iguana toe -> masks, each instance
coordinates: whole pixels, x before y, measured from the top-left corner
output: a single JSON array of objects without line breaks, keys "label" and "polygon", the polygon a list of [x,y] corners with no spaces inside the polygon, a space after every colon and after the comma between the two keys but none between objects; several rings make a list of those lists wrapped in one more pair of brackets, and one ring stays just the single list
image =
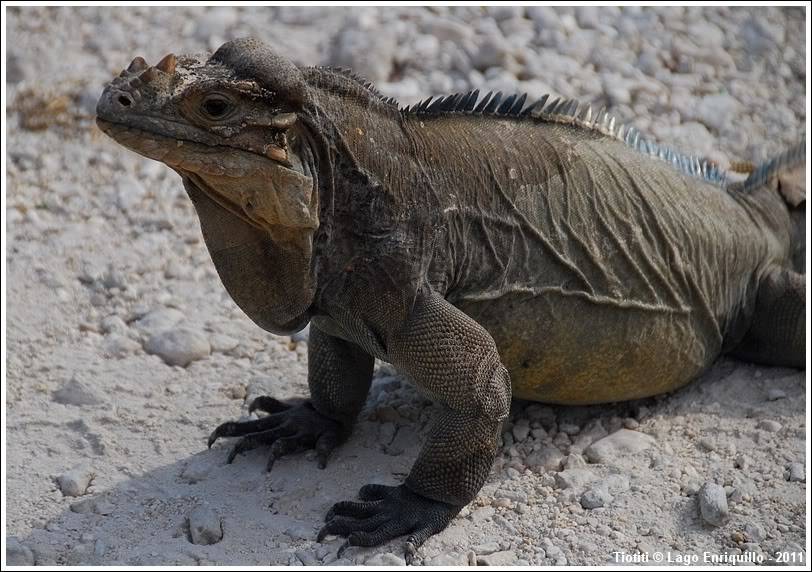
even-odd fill
[{"label": "iguana toe", "polygon": [[208,439],[209,448],[219,437],[242,437],[229,452],[227,463],[231,464],[239,454],[261,446],[269,446],[271,450],[265,470],[270,471],[277,459],[289,454],[315,448],[320,469],[324,467],[330,454],[340,443],[340,423],[322,415],[307,401],[294,405],[266,396],[255,399],[249,407],[250,411],[261,410],[272,414],[257,420],[238,422],[228,422],[218,426]]},{"label": "iguana toe", "polygon": [[359,492],[361,502],[345,501],[335,504],[327,514],[325,526],[319,532],[317,540],[321,542],[329,533],[348,537],[346,543],[340,548],[339,553],[351,546],[376,546],[403,535],[409,535],[404,548],[406,561],[409,565],[416,555],[419,547],[431,536],[443,530],[459,511],[461,507],[429,499],[410,490],[405,485],[391,486],[373,484],[364,486]]},{"label": "iguana toe", "polygon": [[243,422],[227,422],[220,425],[210,434],[207,444],[209,449],[220,437],[235,437],[242,436],[254,433],[259,433],[270,429],[280,424],[284,419],[278,416],[269,416],[264,418],[256,420]]},{"label": "iguana toe", "polygon": [[249,413],[252,413],[257,410],[270,414],[276,414],[290,409],[292,405],[281,401],[275,398],[268,396],[259,396],[253,400],[249,406]]}]

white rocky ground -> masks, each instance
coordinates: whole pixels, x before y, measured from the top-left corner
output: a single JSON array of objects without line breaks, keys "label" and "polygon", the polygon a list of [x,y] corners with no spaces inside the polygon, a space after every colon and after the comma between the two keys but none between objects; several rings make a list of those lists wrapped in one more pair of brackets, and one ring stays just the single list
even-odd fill
[{"label": "white rocky ground", "polygon": [[[153,62],[168,52],[199,51],[236,36],[257,35],[300,63],[350,65],[377,82],[382,91],[408,104],[423,96],[484,86],[539,95],[549,91],[604,105],[661,141],[720,159],[761,159],[798,139],[805,123],[804,13],[799,9],[432,8],[428,9],[178,8],[12,8],[8,9],[7,290],[7,563],[250,564],[401,564],[401,544],[349,550],[337,561],[338,538],[319,545],[313,540],[327,508],[369,482],[395,483],[409,470],[436,410],[385,366],[381,367],[357,431],[323,472],[307,454],[279,461],[269,477],[262,470],[266,456],[259,450],[225,466],[226,448],[205,449],[205,437],[217,423],[243,415],[251,397],[266,393],[285,398],[305,394],[305,343],[268,335],[253,325],[229,299],[216,276],[190,204],[173,172],[120,148],[97,131],[91,117],[102,85],[138,54]],[[641,402],[583,408],[515,404],[501,455],[483,492],[446,531],[428,541],[421,553],[427,564],[613,564],[613,551],[685,554],[754,551],[772,560],[776,552],[800,553],[805,542],[805,373],[723,360],[699,381],[673,394]],[[173,340],[176,348],[174,367],[146,350]]]}]

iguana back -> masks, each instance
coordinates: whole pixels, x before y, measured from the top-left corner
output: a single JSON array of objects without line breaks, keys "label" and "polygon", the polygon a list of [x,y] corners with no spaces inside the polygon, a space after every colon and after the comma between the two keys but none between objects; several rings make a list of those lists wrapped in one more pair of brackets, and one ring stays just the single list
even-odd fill
[{"label": "iguana back", "polygon": [[[770,267],[788,265],[792,225],[787,205],[773,185],[739,190],[705,163],[668,151],[651,150],[636,136],[618,139],[619,126],[600,132],[611,119],[606,117],[594,128],[542,113],[473,113],[462,110],[436,113],[407,111],[399,119],[400,137],[368,124],[361,134],[348,133],[351,151],[380,184],[375,201],[399,206],[399,216],[375,227],[376,238],[426,233],[419,242],[434,245],[414,250],[412,281],[427,280],[431,287],[484,326],[493,336],[510,374],[515,396],[543,401],[576,404],[630,399],[662,393],[691,381],[720,355],[740,342],[754,313],[757,285]],[[410,150],[407,158],[397,151],[383,157],[384,148]],[[359,246],[365,253],[376,248]]]}]

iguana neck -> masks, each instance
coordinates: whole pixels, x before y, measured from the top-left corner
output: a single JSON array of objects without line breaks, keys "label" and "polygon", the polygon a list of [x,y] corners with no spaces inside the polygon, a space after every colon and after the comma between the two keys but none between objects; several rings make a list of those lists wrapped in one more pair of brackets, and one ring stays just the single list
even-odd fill
[{"label": "iguana neck", "polygon": [[315,289],[312,262],[314,229],[290,229],[276,226],[266,229],[260,228],[222,205],[215,199],[216,195],[205,191],[203,182],[187,174],[183,178],[185,188],[197,211],[204,239],[216,269],[228,293],[237,304],[254,322],[267,331],[281,335],[295,333],[309,322]]}]

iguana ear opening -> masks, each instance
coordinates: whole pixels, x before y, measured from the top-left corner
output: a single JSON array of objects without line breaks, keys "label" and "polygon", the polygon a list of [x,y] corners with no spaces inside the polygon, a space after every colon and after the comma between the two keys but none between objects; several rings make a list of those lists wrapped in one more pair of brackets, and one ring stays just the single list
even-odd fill
[{"label": "iguana ear opening", "polygon": [[266,44],[254,38],[240,38],[225,43],[212,55],[209,61],[220,64],[232,70],[238,78],[255,81],[259,86],[271,93],[274,101],[279,107],[293,110],[301,108],[307,96],[307,87],[303,76],[298,67],[289,60],[277,54]]}]

